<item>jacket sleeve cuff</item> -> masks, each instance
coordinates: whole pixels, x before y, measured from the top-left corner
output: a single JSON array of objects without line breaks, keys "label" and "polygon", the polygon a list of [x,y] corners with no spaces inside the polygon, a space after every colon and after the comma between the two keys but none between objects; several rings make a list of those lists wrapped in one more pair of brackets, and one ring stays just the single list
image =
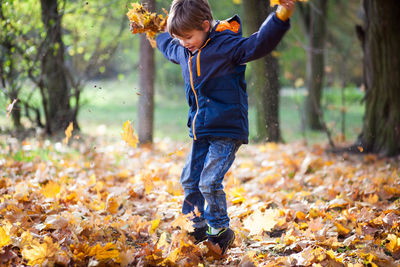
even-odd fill
[{"label": "jacket sleeve cuff", "polygon": [[283,26],[290,26],[290,17],[288,20],[284,21],[280,19],[279,18],[275,12],[273,14],[273,18],[274,22],[275,22],[280,25]]}]

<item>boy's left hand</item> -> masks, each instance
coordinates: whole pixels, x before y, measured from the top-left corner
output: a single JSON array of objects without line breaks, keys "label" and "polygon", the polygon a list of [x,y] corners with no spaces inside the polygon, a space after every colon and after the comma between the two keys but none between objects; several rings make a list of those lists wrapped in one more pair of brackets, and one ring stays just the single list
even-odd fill
[{"label": "boy's left hand", "polygon": [[294,10],[296,0],[280,0],[280,4],[276,12],[277,17],[283,21],[284,21],[288,20],[291,16]]}]

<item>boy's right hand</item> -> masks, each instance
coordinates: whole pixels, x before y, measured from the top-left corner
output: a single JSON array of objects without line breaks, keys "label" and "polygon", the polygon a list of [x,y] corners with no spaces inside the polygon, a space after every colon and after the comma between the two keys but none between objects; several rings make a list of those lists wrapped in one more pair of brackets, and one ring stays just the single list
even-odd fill
[{"label": "boy's right hand", "polygon": [[287,21],[291,16],[293,12],[296,0],[280,0],[280,4],[276,12],[277,17],[283,21]]}]

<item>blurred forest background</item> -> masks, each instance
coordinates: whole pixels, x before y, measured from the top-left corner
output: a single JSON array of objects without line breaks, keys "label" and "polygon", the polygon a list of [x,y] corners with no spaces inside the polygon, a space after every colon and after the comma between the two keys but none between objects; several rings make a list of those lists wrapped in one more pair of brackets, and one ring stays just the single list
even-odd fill
[{"label": "blurred forest background", "polygon": [[[52,134],[63,133],[70,121],[74,122],[74,129],[80,129],[83,134],[96,135],[120,138],[119,132],[124,121],[133,120],[136,129],[138,119],[143,117],[138,111],[138,103],[143,94],[140,89],[140,70],[144,68],[140,50],[141,43],[139,35],[131,35],[126,13],[131,1],[121,0],[104,1],[4,0],[0,2],[0,43],[1,53],[0,62],[1,80],[0,106],[9,107],[14,103],[12,112],[8,118],[6,108],[0,109],[0,133],[24,133],[31,132]],[[291,23],[292,27],[278,47],[266,60],[266,64],[254,62],[248,65],[247,77],[250,106],[250,137],[251,141],[303,141],[307,143],[326,142],[333,144],[354,143],[363,129],[365,85],[363,81],[363,48],[356,32],[356,25],[362,25],[365,18],[363,4],[375,1],[313,0],[297,5]],[[154,127],[150,140],[164,138],[175,140],[187,140],[188,131],[186,125],[187,108],[179,66],[168,62],[155,50],[155,82]],[[268,1],[209,0],[216,20],[224,20],[238,13],[242,17],[246,37],[255,31],[271,10]],[[162,13],[162,8],[169,9],[170,1],[158,0],[154,4],[158,13]],[[273,92],[265,98],[261,96],[263,92]],[[268,78],[263,82],[259,77]],[[264,91],[263,86],[271,88]]]}]

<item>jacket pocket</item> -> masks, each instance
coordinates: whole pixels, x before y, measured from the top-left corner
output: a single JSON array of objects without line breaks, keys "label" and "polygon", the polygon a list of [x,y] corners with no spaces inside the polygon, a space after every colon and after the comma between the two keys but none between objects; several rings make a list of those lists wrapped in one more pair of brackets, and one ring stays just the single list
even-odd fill
[{"label": "jacket pocket", "polygon": [[240,104],[231,104],[220,102],[210,98],[207,99],[207,104],[205,112],[205,118],[204,125],[208,128],[219,129],[223,130],[224,129],[228,130],[229,129],[241,129],[242,122],[241,117]]}]

